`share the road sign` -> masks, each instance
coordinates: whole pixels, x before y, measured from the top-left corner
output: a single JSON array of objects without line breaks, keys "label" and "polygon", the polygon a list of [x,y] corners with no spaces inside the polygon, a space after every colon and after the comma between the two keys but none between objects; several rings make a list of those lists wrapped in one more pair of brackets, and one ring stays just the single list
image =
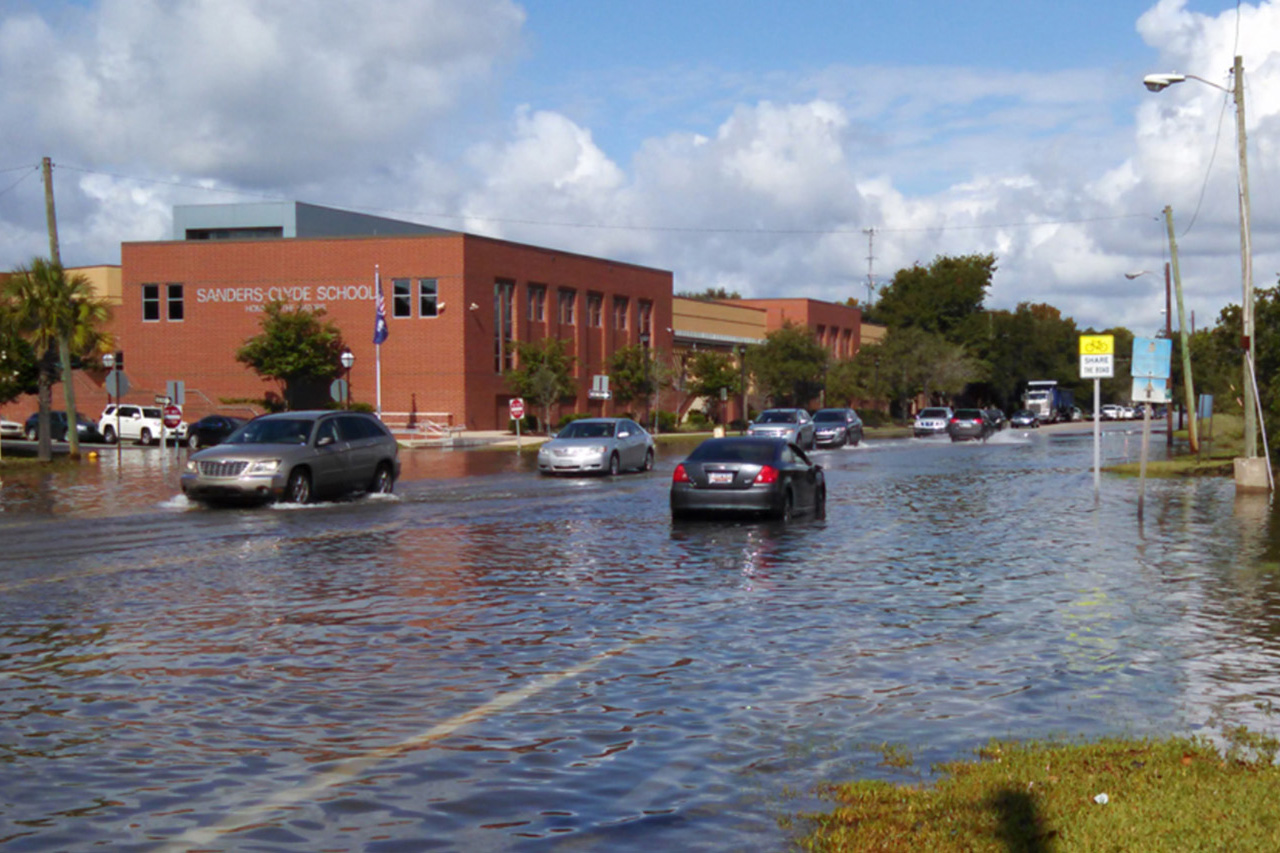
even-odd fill
[{"label": "share the road sign", "polygon": [[1114,335],[1081,335],[1079,341],[1080,363],[1080,378],[1114,378]]}]

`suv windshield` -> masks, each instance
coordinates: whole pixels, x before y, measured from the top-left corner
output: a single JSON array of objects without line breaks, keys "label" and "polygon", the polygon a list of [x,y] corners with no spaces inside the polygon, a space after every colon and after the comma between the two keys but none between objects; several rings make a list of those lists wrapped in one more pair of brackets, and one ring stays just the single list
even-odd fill
[{"label": "suv windshield", "polygon": [[939,408],[927,408],[920,413],[919,417],[924,418],[945,418],[948,414],[947,410]]},{"label": "suv windshield", "polygon": [[231,444],[306,444],[311,432],[314,421],[310,419],[266,419],[251,421],[231,436],[226,443]]},{"label": "suv windshield", "polygon": [[793,411],[766,411],[760,415],[757,423],[792,423],[798,421],[798,414]]}]

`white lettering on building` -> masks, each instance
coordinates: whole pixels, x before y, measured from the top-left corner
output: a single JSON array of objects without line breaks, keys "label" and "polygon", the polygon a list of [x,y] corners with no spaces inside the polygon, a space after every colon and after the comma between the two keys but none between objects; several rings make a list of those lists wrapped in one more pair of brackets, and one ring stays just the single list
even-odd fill
[{"label": "white lettering on building", "polygon": [[265,288],[252,287],[197,288],[195,292],[196,303],[203,304],[243,303],[247,312],[260,312],[264,304],[275,301],[302,304],[303,309],[312,310],[324,307],[324,303],[335,301],[374,301],[376,288],[368,284],[349,284],[345,285],[324,285],[313,287],[309,285],[282,285]]}]

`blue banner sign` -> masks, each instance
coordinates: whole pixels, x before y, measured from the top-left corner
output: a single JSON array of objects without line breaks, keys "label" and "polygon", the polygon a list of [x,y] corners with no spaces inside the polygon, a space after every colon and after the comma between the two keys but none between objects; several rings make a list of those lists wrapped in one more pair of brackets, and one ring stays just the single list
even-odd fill
[{"label": "blue banner sign", "polygon": [[1132,351],[1131,374],[1132,378],[1157,378],[1168,379],[1171,375],[1172,340],[1167,338],[1134,338]]}]

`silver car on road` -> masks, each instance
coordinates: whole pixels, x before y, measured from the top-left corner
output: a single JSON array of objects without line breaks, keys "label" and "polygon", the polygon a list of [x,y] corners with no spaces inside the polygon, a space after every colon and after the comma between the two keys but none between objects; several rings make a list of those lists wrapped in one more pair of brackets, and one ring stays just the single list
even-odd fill
[{"label": "silver car on road", "polygon": [[207,503],[284,501],[303,504],[316,497],[355,492],[390,493],[400,472],[397,442],[385,425],[372,414],[349,411],[300,411],[266,415],[251,420],[232,433],[222,444],[191,454],[181,477],[181,488],[188,498]]},{"label": "silver car on road", "polygon": [[781,438],[794,443],[804,450],[810,450],[815,447],[816,437],[815,424],[806,409],[794,409],[776,408],[762,411],[755,421],[748,425],[747,435],[758,437]]},{"label": "silver car on road", "polygon": [[591,418],[572,421],[538,449],[538,468],[542,474],[570,474],[603,473],[614,475],[625,469],[652,470],[654,457],[654,442],[652,436],[636,422],[626,418]]}]

